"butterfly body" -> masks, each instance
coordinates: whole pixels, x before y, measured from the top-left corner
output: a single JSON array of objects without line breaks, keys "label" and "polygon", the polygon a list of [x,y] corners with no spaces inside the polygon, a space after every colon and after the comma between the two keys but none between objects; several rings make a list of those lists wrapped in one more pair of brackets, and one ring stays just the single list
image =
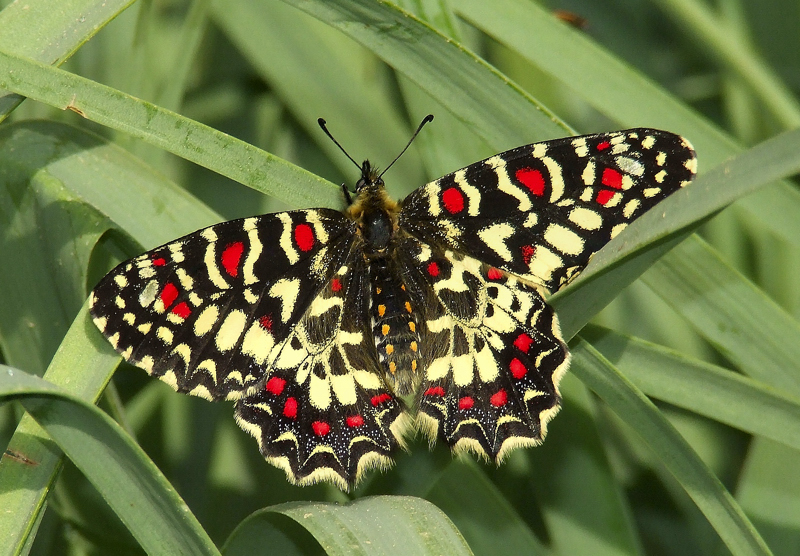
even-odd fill
[{"label": "butterfly body", "polygon": [[[420,187],[399,203],[389,198],[382,179],[366,161],[349,207],[343,212],[323,208],[277,213],[222,223],[175,240],[118,266],[92,291],[91,314],[99,329],[124,358],[181,391],[211,399],[235,399],[237,423],[258,440],[262,454],[298,485],[330,480],[346,490],[370,469],[389,467],[392,453],[414,427],[454,448],[500,462],[512,449],[541,443],[560,404],[558,384],[570,361],[555,315],[543,296],[564,286],[585,267],[592,255],[631,221],[693,179],[696,161],[690,145],[679,136],[655,130],[638,129],[531,144],[501,153]],[[414,393],[415,412],[409,412],[401,397]]]}]

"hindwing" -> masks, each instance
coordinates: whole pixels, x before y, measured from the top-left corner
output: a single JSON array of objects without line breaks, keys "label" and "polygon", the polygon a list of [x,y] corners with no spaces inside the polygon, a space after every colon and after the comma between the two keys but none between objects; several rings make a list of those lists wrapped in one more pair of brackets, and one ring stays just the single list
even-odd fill
[{"label": "hindwing", "polygon": [[501,270],[464,255],[439,249],[410,238],[397,253],[402,253],[405,271],[404,281],[422,309],[421,356],[424,374],[418,393],[418,423],[433,442],[438,435],[456,451],[470,451],[499,463],[512,448],[539,444],[543,441],[549,420],[557,413],[560,401],[558,383],[568,367],[569,355],[561,336],[557,318],[536,288]]},{"label": "hindwing", "polygon": [[269,377],[262,387],[236,403],[236,418],[239,425],[257,439],[262,453],[268,461],[285,470],[290,481],[299,484],[312,484],[321,480],[333,481],[343,489],[359,481],[364,471],[375,467],[388,468],[391,464],[390,453],[401,441],[408,420],[402,402],[385,386],[366,317],[369,288],[363,259],[357,251],[337,272],[309,305],[275,355],[269,362]]}]

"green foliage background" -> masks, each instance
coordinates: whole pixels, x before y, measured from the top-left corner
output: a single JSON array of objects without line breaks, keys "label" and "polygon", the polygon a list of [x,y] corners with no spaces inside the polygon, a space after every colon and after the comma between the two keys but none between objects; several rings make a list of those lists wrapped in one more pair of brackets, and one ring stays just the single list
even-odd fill
[{"label": "green foliage background", "polygon": [[[342,554],[798,554],[800,549],[800,193],[789,177],[800,171],[800,6],[787,0],[652,0],[648,1],[412,0],[394,3],[371,0],[31,0],[0,3],[0,295],[0,436],[6,449],[0,464],[0,552],[47,554],[219,553]],[[296,207],[343,205],[337,183],[353,181],[357,172],[315,125],[321,115],[352,154],[384,166],[394,157],[422,116],[432,112],[437,117],[386,177],[391,194],[399,198],[425,182],[500,150],[564,135],[638,126],[666,128],[689,138],[698,150],[700,178],[633,225],[596,257],[581,279],[552,298],[574,352],[574,364],[564,383],[564,406],[542,447],[516,452],[502,468],[451,456],[446,448],[415,441],[389,473],[372,473],[354,493],[344,494],[329,485],[296,488],[259,456],[255,443],[234,424],[231,407],[182,396],[122,364],[86,318],[85,298],[94,283],[118,261],[219,220]],[[559,19],[557,9],[583,17],[576,27]]]}]

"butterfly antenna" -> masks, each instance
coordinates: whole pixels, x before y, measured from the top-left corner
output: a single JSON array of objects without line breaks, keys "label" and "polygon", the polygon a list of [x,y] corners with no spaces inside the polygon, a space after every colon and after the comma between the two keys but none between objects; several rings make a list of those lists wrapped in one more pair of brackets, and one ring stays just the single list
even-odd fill
[{"label": "butterfly antenna", "polygon": [[360,170],[362,166],[357,163],[327,129],[326,122],[323,118],[318,118],[318,123],[321,128],[326,134],[336,145]]},{"label": "butterfly antenna", "polygon": [[433,114],[428,114],[420,123],[416,130],[413,134],[404,148],[397,156],[381,173],[378,177],[379,180],[405,152],[409,147],[421,130],[427,123],[431,122],[434,118]]}]

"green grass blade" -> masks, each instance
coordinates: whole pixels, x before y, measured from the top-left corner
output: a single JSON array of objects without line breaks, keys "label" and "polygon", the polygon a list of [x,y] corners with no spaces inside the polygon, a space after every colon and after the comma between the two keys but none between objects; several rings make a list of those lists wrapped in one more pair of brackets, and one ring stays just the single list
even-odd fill
[{"label": "green grass blade", "polygon": [[764,105],[787,130],[800,126],[800,104],[791,90],[746,41],[742,41],[739,35],[731,32],[730,26],[720,17],[715,15],[700,2],[693,0],[656,0],[656,4],[660,5],[684,30],[690,33],[700,45],[702,51],[713,57],[733,72],[760,98]]},{"label": "green grass blade", "polygon": [[[0,12],[0,51],[11,52],[49,64],[59,64],[65,60],[107,23],[131,4],[134,0],[33,0],[26,2],[13,2]],[[0,89],[0,122],[24,99],[14,94],[8,94]]]},{"label": "green grass blade", "polygon": [[726,424],[751,434],[763,436],[800,450],[800,397],[791,395],[763,383],[714,365],[689,358],[674,351],[642,340],[590,325],[581,332],[581,336],[586,340],[647,395]]},{"label": "green grass blade", "polygon": [[[214,5],[215,19],[254,67],[269,82],[309,136],[320,138],[319,146],[345,175],[353,175],[355,171],[351,162],[323,135],[317,124],[318,117],[324,117],[337,140],[359,161],[368,156],[372,162],[384,168],[408,141],[411,132],[399,105],[390,98],[392,81],[381,74],[364,69],[380,64],[373,55],[334,29],[284,3],[244,2],[233,0],[215,0]],[[390,175],[401,176],[406,189],[417,187],[425,182],[422,163],[412,148],[397,161]]]},{"label": "green grass blade", "polygon": [[345,504],[299,502],[283,504],[260,510],[243,521],[226,543],[225,554],[251,554],[249,540],[264,527],[272,527],[265,518],[271,513],[278,513],[293,519],[309,531],[329,555],[397,555],[417,554],[421,555],[460,554],[468,555],[472,553],[460,533],[444,513],[431,503],[419,498],[395,496],[377,496],[364,498]]},{"label": "green grass blade", "polygon": [[127,151],[97,135],[62,123],[42,121],[27,121],[4,126],[0,131],[0,164],[6,171],[0,179],[7,181],[26,181],[23,187],[35,187],[35,179],[55,180],[67,191],[61,202],[83,203],[92,207],[145,247],[153,247],[202,227],[218,222],[223,218],[180,187],[146,165]]},{"label": "green grass blade", "polygon": [[743,467],[737,485],[737,499],[775,553],[791,555],[797,552],[800,523],[800,484],[797,479],[800,472],[798,462],[800,458],[797,450],[764,438],[755,438],[751,444],[746,463]]},{"label": "green grass blade", "polygon": [[746,374],[774,387],[787,390],[796,396],[800,395],[800,323],[779,307],[759,289],[724,262],[710,246],[695,236],[683,244],[680,254],[671,254],[660,261],[642,277],[649,287],[695,326],[697,331]]},{"label": "green grass blade", "polygon": [[[339,206],[341,202],[341,191],[328,182],[253,146],[209,127],[111,88],[67,72],[24,58],[0,52],[0,87],[58,108],[73,110],[90,120],[127,133],[253,188],[281,199],[294,206]],[[293,183],[294,187],[286,187],[286,183]]]},{"label": "green grass blade", "polygon": [[734,556],[772,554],[763,540],[730,494],[680,435],[649,400],[615,368],[584,340],[574,342],[572,372],[583,382],[603,399],[605,403],[627,423],[652,450],[683,487],[712,525]]},{"label": "green grass blade", "polygon": [[336,28],[366,47],[437,100],[496,150],[502,150],[550,137],[562,136],[569,129],[552,114],[494,68],[461,45],[457,44],[412,15],[390,4],[364,0],[313,0],[309,1],[285,0],[291,4]]},{"label": "green grass blade", "polygon": [[[8,487],[3,490],[3,507],[14,507],[16,512],[0,512],[0,530],[10,546],[23,547],[35,533],[48,494],[54,484],[61,462],[62,454],[46,432],[27,414],[22,418],[6,449],[37,463],[32,466],[21,466],[7,458],[0,459],[0,484]],[[119,361],[119,357],[110,350],[94,328],[88,317],[88,312],[84,309],[75,321],[52,361],[45,376],[48,382],[62,387],[76,397],[89,402],[95,402],[110,378]]]},{"label": "green grass blade", "polygon": [[[476,554],[485,555],[496,554],[500,548],[498,539],[502,537],[502,550],[507,554],[527,554],[533,556],[546,556],[550,553],[536,536],[517,510],[512,506],[502,490],[483,473],[478,464],[473,461],[465,460],[453,461],[436,481],[432,488],[424,493],[424,497],[446,513],[449,518],[457,525],[472,549]],[[481,515],[482,519],[476,522],[475,515]],[[470,485],[470,489],[462,488],[466,484]],[[532,499],[529,503],[534,504],[538,500]]]},{"label": "green grass blade", "polygon": [[18,400],[59,447],[93,484],[147,552],[153,554],[218,554],[216,548],[188,508],[161,473],[132,439],[109,417],[93,404],[74,397],[42,379],[4,367],[0,367],[0,401]]}]

